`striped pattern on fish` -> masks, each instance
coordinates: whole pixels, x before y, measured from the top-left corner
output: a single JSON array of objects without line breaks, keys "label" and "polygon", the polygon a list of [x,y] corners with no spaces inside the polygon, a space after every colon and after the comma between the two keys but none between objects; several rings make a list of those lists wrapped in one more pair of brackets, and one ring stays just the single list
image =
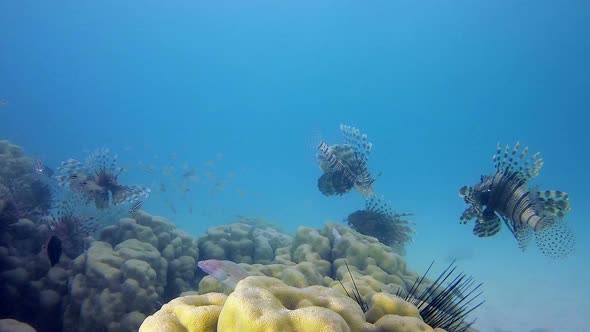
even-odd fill
[{"label": "striped pattern on fish", "polygon": [[361,155],[350,146],[346,144],[340,144],[329,146],[326,142],[322,141],[318,146],[318,157],[321,169],[325,172],[336,172],[340,174],[344,177],[346,182],[350,183],[362,193],[367,192],[372,192],[372,185],[374,181],[369,172],[366,161]]},{"label": "striped pattern on fish", "polygon": [[570,229],[564,224],[563,220],[570,209],[568,193],[560,191],[540,191],[529,188],[529,181],[539,174],[543,161],[539,153],[534,154],[531,158],[527,159],[528,147],[521,152],[519,142],[511,151],[508,145],[504,150],[498,143],[498,149],[493,158],[496,171],[493,175],[482,176],[479,183],[473,187],[465,186],[460,189],[460,196],[471,206],[467,208],[461,217],[461,223],[466,223],[475,218],[476,222],[473,232],[476,236],[482,237],[493,236],[499,232],[502,221],[508,227],[518,242],[521,249],[525,249],[534,234],[539,248],[545,255],[556,258],[565,256],[573,252],[574,236]]}]

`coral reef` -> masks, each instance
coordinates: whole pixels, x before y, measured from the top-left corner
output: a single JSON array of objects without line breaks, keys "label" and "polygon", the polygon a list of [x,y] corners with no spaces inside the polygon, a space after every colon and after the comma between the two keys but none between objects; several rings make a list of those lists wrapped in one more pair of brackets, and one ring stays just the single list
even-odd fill
[{"label": "coral reef", "polygon": [[[375,238],[363,235],[347,227],[335,224],[328,224],[321,230],[300,226],[294,238],[286,238],[274,250],[274,259],[269,262],[265,259],[261,262],[246,254],[255,252],[245,250],[252,247],[252,226],[241,224],[230,224],[209,229],[208,233],[199,239],[200,260],[211,259],[227,260],[241,262],[235,258],[243,258],[240,266],[252,275],[263,275],[281,279],[291,286],[302,287],[317,285],[329,286],[338,283],[336,278],[346,277],[345,261],[349,263],[352,269],[362,275],[360,279],[367,278],[367,286],[375,291],[385,289],[394,293],[400,288],[407,292],[419,276],[407,270],[405,262],[392,248],[381,243]],[[200,280],[199,293],[213,292],[228,292],[232,291],[211,277],[207,276]],[[233,255],[236,251],[240,255]]]},{"label": "coral reef", "polygon": [[[148,192],[147,188],[103,183],[109,171],[116,181],[119,170],[115,165],[115,159],[102,149],[94,154],[85,165],[71,160],[62,169],[62,185],[86,195],[82,201],[71,200],[63,202],[54,216],[48,216],[52,193],[42,173],[35,172],[35,162],[23,155],[23,150],[2,140],[0,147],[0,318],[12,318],[0,322],[0,328],[29,329],[15,320],[29,324],[39,331],[117,331],[166,329],[172,331],[258,330],[295,331],[444,331],[430,328],[418,307],[402,299],[431,289],[420,301],[431,304],[442,293],[432,290],[433,283],[408,269],[406,263],[395,249],[341,224],[326,224],[321,230],[301,226],[294,235],[284,234],[271,224],[253,218],[239,217],[236,223],[213,227],[197,240],[183,233],[167,220],[138,210],[139,204]],[[47,240],[58,236],[63,244],[63,253],[52,268],[47,254]],[[88,207],[89,198],[103,213],[98,217],[85,215],[76,209],[80,206]],[[343,128],[352,135],[347,144],[366,149],[365,140],[349,128]],[[89,195],[89,182],[102,188],[100,196]],[[128,214],[128,205],[135,206],[131,218],[119,218],[121,210]],[[102,225],[109,225],[96,234],[95,230]],[[354,288],[356,299],[349,294]],[[108,193],[109,199],[107,204],[104,193]]]},{"label": "coral reef", "polygon": [[44,175],[40,175],[35,172],[35,160],[25,156],[22,148],[12,144],[7,141],[0,141],[0,230],[5,229],[11,224],[25,218],[36,221],[43,215],[47,213],[51,206],[52,193]]},{"label": "coral reef", "polygon": [[199,238],[200,260],[212,259],[229,260],[239,263],[256,263],[265,264],[273,262],[281,254],[281,249],[289,246],[292,241],[292,237],[286,234],[281,233],[277,229],[270,226],[250,224],[239,222],[209,228],[206,234]]},{"label": "coral reef", "polygon": [[17,319],[30,324],[37,328],[44,325],[44,330],[55,331],[60,329],[59,317],[62,297],[67,293],[67,265],[70,259],[66,256],[59,264],[52,267],[44,249],[51,234],[49,226],[41,222],[43,215],[47,213],[51,205],[52,194],[49,181],[44,175],[35,173],[35,161],[24,155],[23,149],[6,141],[0,141],[0,299],[0,317]]},{"label": "coral reef", "polygon": [[106,227],[101,233],[98,241],[93,242],[88,251],[74,260],[71,267],[72,279],[70,286],[70,294],[67,299],[64,323],[66,328],[88,331],[125,331],[137,329],[145,317],[159,308],[161,303],[177,296],[182,292],[196,289],[195,275],[198,250],[196,240],[177,230],[174,225],[160,217],[152,216],[140,211],[131,218],[123,218],[117,224]]},{"label": "coral reef", "polygon": [[67,286],[68,276],[67,268],[69,261],[68,256],[63,256],[59,264],[52,267],[46,254],[44,245],[49,237],[50,231],[46,225],[34,223],[27,219],[22,219],[11,225],[9,232],[1,232],[0,237],[0,299],[0,317],[9,317],[29,323],[41,331],[55,331],[60,329],[60,320],[55,318],[61,316],[61,306],[62,300],[68,290]]},{"label": "coral reef", "polygon": [[210,293],[202,295],[190,295],[176,299],[165,305],[156,313],[146,319],[140,328],[140,332],[163,331],[252,331],[311,332],[356,331],[377,332],[446,331],[441,329],[434,329],[423,322],[416,307],[391,294],[383,293],[374,293],[369,302],[369,309],[366,316],[355,301],[335,289],[322,286],[313,286],[302,288],[289,286],[276,278],[251,276],[239,282],[234,292],[227,296],[217,293]]},{"label": "coral reef", "polygon": [[29,325],[25,323],[12,319],[0,319],[0,332],[35,332],[35,329]]}]

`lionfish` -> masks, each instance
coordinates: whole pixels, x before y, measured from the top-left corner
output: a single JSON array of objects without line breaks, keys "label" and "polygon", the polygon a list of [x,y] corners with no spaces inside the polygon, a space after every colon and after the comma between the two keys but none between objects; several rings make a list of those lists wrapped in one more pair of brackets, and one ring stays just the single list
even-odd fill
[{"label": "lionfish", "polygon": [[52,216],[45,219],[52,233],[52,239],[57,238],[61,243],[60,252],[63,247],[63,251],[69,258],[74,258],[84,252],[86,239],[94,233],[100,227],[100,218],[97,214],[84,213],[82,210],[83,205],[81,201],[83,198],[77,195],[70,195],[67,199],[63,199],[57,206],[56,211]]},{"label": "lionfish", "polygon": [[396,253],[401,254],[405,254],[405,244],[412,241],[412,236],[414,231],[410,225],[412,223],[404,219],[404,217],[413,215],[410,213],[395,213],[385,201],[383,197],[378,197],[374,195],[366,199],[365,209],[354,212],[347,217],[348,225],[353,229],[363,234],[377,238],[380,242],[393,248]]},{"label": "lionfish", "polygon": [[320,167],[324,173],[318,180],[318,189],[325,195],[342,195],[348,192],[354,188],[365,196],[372,195],[373,191],[372,186],[374,180],[371,176],[367,166],[368,158],[372,148],[372,143],[368,142],[367,134],[361,134],[359,129],[346,125],[340,124],[340,130],[345,139],[345,144],[338,144],[330,146],[323,140],[317,147],[319,151],[317,156]]},{"label": "lionfish", "polygon": [[521,151],[518,141],[511,151],[508,145],[504,148],[498,143],[497,152],[493,157],[494,165],[496,170],[494,174],[481,176],[480,182],[473,187],[467,186],[460,187],[460,195],[466,203],[472,205],[465,210],[460,219],[461,223],[465,224],[475,217],[476,221],[472,232],[479,237],[488,237],[497,234],[500,230],[503,221],[516,239],[521,250],[526,249],[533,235],[539,248],[544,255],[554,258],[561,258],[573,252],[575,239],[572,231],[567,227],[563,221],[570,208],[569,195],[565,192],[553,190],[540,191],[535,188],[529,188],[529,182],[538,175],[543,164],[540,153],[536,153],[531,157],[527,159],[528,146]]},{"label": "lionfish", "polygon": [[151,190],[147,187],[132,185],[123,185],[118,182],[118,178],[123,169],[117,166],[117,155],[111,155],[108,149],[97,149],[86,159],[85,164],[74,159],[70,159],[62,163],[58,170],[60,174],[56,177],[61,186],[69,188],[85,197],[87,203],[93,202],[98,209],[105,209],[111,206],[126,203],[134,204],[147,198]]}]

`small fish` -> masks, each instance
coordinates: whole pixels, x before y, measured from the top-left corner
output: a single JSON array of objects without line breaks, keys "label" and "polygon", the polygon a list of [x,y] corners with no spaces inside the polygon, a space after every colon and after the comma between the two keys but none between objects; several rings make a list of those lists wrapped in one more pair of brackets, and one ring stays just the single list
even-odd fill
[{"label": "small fish", "polygon": [[159,188],[160,192],[166,192],[166,190],[167,190],[165,185],[164,183],[160,183],[160,184]]},{"label": "small fish", "polygon": [[238,282],[243,279],[249,276],[249,273],[236,263],[231,261],[224,260],[208,259],[210,260],[199,261],[197,264],[203,271],[210,275],[218,281],[232,289],[234,289]]},{"label": "small fish", "polygon": [[129,214],[133,214],[137,212],[141,207],[143,203],[143,201],[136,201],[129,209]]},{"label": "small fish", "polygon": [[8,101],[5,99],[0,99],[0,106],[3,106],[8,104]]},{"label": "small fish", "polygon": [[182,175],[183,178],[188,178],[192,177],[196,175],[196,170],[192,169],[185,171]]},{"label": "small fish", "polygon": [[34,169],[36,173],[40,175],[41,174],[44,172],[44,166],[41,160],[37,160],[35,163],[35,169]]},{"label": "small fish", "polygon": [[62,243],[60,239],[56,236],[54,234],[50,239],[47,245],[47,255],[50,261],[52,267],[56,265],[59,261],[62,253]]},{"label": "small fish", "polygon": [[174,214],[178,213],[177,212],[177,211],[174,205],[170,200],[166,199],[166,202],[173,213]]}]

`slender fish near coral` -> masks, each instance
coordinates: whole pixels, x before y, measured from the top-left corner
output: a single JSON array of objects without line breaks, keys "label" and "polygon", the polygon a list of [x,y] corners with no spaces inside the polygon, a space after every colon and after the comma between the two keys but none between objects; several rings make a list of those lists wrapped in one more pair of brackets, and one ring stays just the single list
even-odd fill
[{"label": "slender fish near coral", "polygon": [[218,281],[232,289],[234,289],[238,282],[243,279],[249,276],[249,273],[236,263],[231,261],[224,260],[208,259],[210,260],[199,261],[197,264],[203,271],[210,275]]}]

